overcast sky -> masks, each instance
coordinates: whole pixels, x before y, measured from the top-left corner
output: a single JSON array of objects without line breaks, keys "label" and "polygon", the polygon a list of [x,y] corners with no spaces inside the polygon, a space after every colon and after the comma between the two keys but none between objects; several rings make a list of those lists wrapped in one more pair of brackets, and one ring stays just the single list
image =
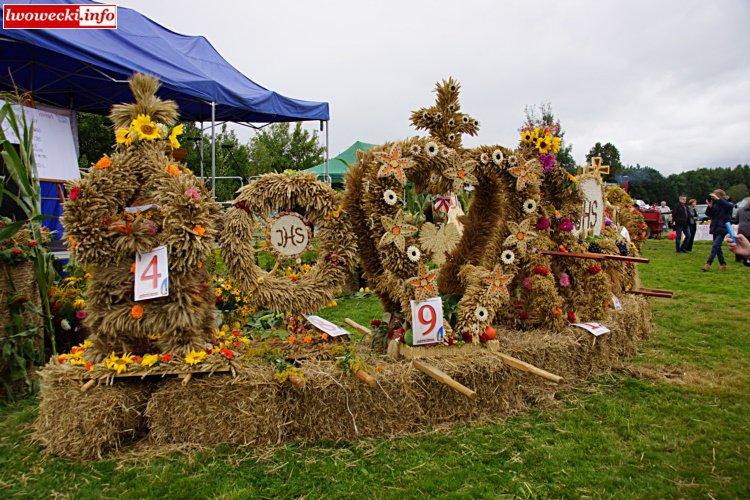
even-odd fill
[{"label": "overcast sky", "polygon": [[117,4],[135,9],[176,32],[205,36],[232,65],[256,82],[289,97],[330,102],[331,115],[331,151],[333,156],[356,140],[374,143],[415,135],[408,122],[409,111],[432,103],[434,82],[451,74],[462,83],[462,109],[481,121],[479,136],[465,139],[465,145],[496,144],[515,147],[525,105],[549,101],[580,164],[594,142],[613,142],[620,150],[623,163],[649,165],[665,174],[702,167],[727,166],[750,162],[750,0],[685,1],[450,1],[272,0],[262,1],[150,0],[114,0]]}]

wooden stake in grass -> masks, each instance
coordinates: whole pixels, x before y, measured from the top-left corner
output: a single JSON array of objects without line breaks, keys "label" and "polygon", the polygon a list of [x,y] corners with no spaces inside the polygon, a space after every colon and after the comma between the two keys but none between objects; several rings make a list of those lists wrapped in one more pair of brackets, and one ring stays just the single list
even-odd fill
[{"label": "wooden stake in grass", "polygon": [[476,399],[476,392],[461,384],[452,378],[447,374],[441,370],[418,359],[413,359],[412,363],[415,368],[437,381],[472,399]]},{"label": "wooden stake in grass", "polygon": [[503,363],[514,368],[531,373],[551,381],[558,383],[562,381],[563,377],[551,373],[509,355],[502,353],[487,350],[501,359]]}]

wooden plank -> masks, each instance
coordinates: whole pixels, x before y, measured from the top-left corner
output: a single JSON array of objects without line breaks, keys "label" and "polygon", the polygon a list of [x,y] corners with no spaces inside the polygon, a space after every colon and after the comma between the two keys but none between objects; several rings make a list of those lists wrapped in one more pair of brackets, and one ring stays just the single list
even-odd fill
[{"label": "wooden plank", "polygon": [[[226,366],[224,367],[218,367],[210,369],[196,369],[185,371],[171,370],[167,371],[147,372],[140,371],[136,372],[126,372],[119,374],[112,372],[108,375],[114,378],[150,377],[161,376],[183,376],[187,374],[206,374],[230,372],[230,366]],[[99,374],[93,374],[87,373],[83,375],[83,379],[96,379],[102,376]]]},{"label": "wooden plank", "polygon": [[489,351],[490,352],[501,359],[503,363],[514,368],[531,373],[551,381],[558,383],[562,381],[563,377],[554,374],[518,359],[504,353]]},{"label": "wooden plank", "polygon": [[345,323],[353,328],[358,331],[362,333],[366,336],[372,335],[372,330],[356,322],[349,318],[345,318],[343,323]]},{"label": "wooden plank", "polygon": [[437,381],[472,399],[476,399],[476,392],[461,384],[441,370],[418,359],[413,359],[412,363],[415,368]]},{"label": "wooden plank", "polygon": [[652,292],[666,294],[670,296],[671,297],[675,293],[669,290],[648,288],[642,287],[638,287],[637,290],[640,290]]}]

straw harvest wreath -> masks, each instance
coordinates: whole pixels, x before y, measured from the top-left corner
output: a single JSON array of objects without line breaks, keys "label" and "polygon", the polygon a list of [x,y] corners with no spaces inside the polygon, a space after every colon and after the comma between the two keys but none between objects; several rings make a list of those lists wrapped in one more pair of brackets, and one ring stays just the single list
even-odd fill
[{"label": "straw harvest wreath", "polygon": [[[140,353],[149,351],[153,343],[161,351],[177,355],[203,348],[214,330],[213,308],[214,298],[204,263],[213,245],[219,208],[201,182],[186,168],[171,157],[172,148],[178,148],[182,125],[173,126],[177,120],[177,105],[172,101],[164,101],[155,96],[160,83],[153,77],[137,74],[129,81],[136,103],[114,106],[110,116],[115,126],[117,143],[111,156],[103,156],[81,180],[70,185],[62,219],[72,256],[90,270],[91,278],[87,293],[87,315],[84,322],[91,332],[90,347],[85,354],[89,361],[97,362],[110,353]],[[141,302],[134,302],[134,264],[137,252],[148,252],[160,246],[166,246],[169,266],[169,296]]]},{"label": "straw harvest wreath", "polygon": [[[610,275],[623,275],[616,282],[620,287],[634,271],[623,263],[609,263],[606,268],[570,259],[554,261],[540,250],[583,251],[589,246],[575,235],[583,199],[574,178],[555,162],[555,154],[560,146],[559,124],[526,123],[521,130],[521,141],[515,151],[498,145],[464,149],[461,142],[462,134],[476,135],[479,122],[459,109],[459,84],[451,78],[436,85],[437,104],[411,113],[414,127],[428,130],[430,135],[386,144],[359,155],[347,178],[345,210],[350,214],[365,277],[381,299],[386,310],[402,320],[409,317],[410,301],[441,295],[445,301],[455,298],[457,305],[453,321],[445,321],[447,340],[487,340],[488,326],[494,323],[517,329],[540,327],[557,331],[579,317],[599,318],[611,299]],[[447,218],[448,195],[471,190],[468,214],[460,219],[463,229]],[[620,237],[606,234],[601,248],[617,250]]]},{"label": "straw harvest wreath", "polygon": [[[251,294],[251,299],[256,307],[297,314],[309,313],[322,307],[332,299],[344,283],[356,258],[355,238],[348,226],[347,216],[336,201],[336,194],[330,186],[316,180],[314,175],[300,172],[289,172],[280,174],[267,174],[240,190],[233,207],[227,211],[219,240],[225,262],[240,288]],[[293,259],[312,246],[312,227],[316,229],[318,261],[309,272],[294,280],[275,274],[275,270],[284,260]],[[259,220],[265,220],[266,246],[276,254],[276,266],[267,272],[256,263],[254,231]],[[268,218],[268,214],[275,212],[276,216]]]}]

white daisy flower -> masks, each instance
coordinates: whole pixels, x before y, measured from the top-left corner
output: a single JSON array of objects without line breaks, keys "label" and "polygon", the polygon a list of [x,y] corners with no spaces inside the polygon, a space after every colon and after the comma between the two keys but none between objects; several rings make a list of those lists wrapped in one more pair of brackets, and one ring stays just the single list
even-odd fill
[{"label": "white daisy flower", "polygon": [[449,158],[451,154],[451,150],[449,148],[445,147],[440,150],[440,153],[443,158]]},{"label": "white daisy flower", "polygon": [[428,112],[424,111],[422,114],[422,119],[425,120],[429,120],[430,116]]},{"label": "white daisy flower", "polygon": [[477,127],[479,126],[479,124],[478,120],[474,119],[473,121],[473,125]]},{"label": "white daisy flower", "polygon": [[452,103],[448,105],[448,109],[450,112],[454,112],[456,109],[456,105],[453,103]]},{"label": "white daisy flower", "polygon": [[453,142],[455,138],[455,134],[454,133],[450,133],[448,136],[448,140],[449,142]]},{"label": "white daisy flower", "polygon": [[514,167],[517,166],[518,162],[517,157],[513,155],[509,157],[508,158],[508,163],[510,167]]},{"label": "white daisy flower", "polygon": [[412,245],[407,248],[407,255],[410,261],[414,262],[418,262],[420,260],[421,256],[421,252],[417,246],[413,245]]},{"label": "white daisy flower", "polygon": [[439,151],[439,147],[438,146],[435,142],[431,141],[426,144],[425,149],[428,155],[433,157],[437,155]]},{"label": "white daisy flower", "polygon": [[501,260],[504,264],[508,265],[512,264],[515,260],[515,256],[513,251],[509,249],[505,249],[501,254]]},{"label": "white daisy flower", "polygon": [[454,127],[455,125],[455,121],[452,117],[448,122],[448,124],[450,127]]},{"label": "white daisy flower", "polygon": [[421,148],[418,144],[414,144],[410,146],[410,153],[413,155],[419,155],[421,152]]},{"label": "white daisy flower", "polygon": [[393,190],[389,189],[384,191],[383,196],[384,201],[389,205],[395,205],[398,201],[398,196]]},{"label": "white daisy flower", "polygon": [[481,322],[485,322],[489,318],[489,314],[488,310],[484,307],[482,306],[478,306],[475,310],[475,318]]},{"label": "white daisy flower", "polygon": [[468,115],[464,115],[462,118],[462,122],[465,124],[468,124],[470,120],[469,116]]},{"label": "white daisy flower", "polygon": [[449,88],[449,89],[451,92],[455,92],[457,89],[456,85],[455,84],[451,84]]},{"label": "white daisy flower", "polygon": [[436,113],[435,118],[437,121],[441,121],[443,116],[441,112],[437,112],[439,113]]},{"label": "white daisy flower", "polygon": [[501,164],[504,158],[504,156],[501,150],[497,149],[495,150],[494,150],[492,154],[492,158],[493,162],[497,165]]},{"label": "white daisy flower", "polygon": [[526,199],[523,204],[523,208],[526,213],[530,214],[534,213],[537,207],[537,203],[532,199]]},{"label": "white daisy flower", "polygon": [[489,155],[486,153],[482,153],[480,156],[480,162],[483,164],[487,164],[489,160]]}]

